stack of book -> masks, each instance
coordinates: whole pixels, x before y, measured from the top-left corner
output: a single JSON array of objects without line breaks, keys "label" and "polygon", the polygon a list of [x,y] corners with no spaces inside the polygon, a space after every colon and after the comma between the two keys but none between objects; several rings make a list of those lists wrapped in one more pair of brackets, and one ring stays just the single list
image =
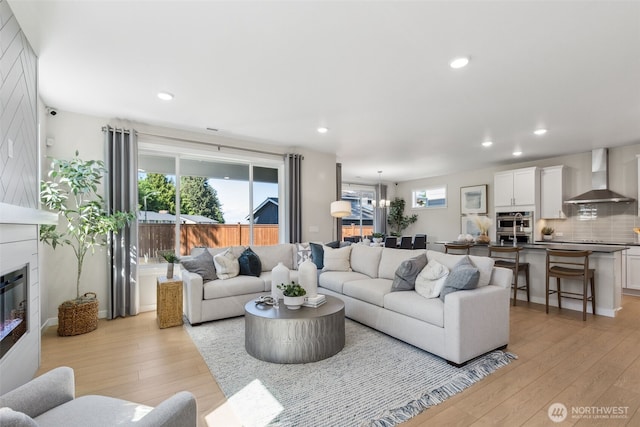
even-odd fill
[{"label": "stack of book", "polygon": [[316,308],[320,306],[326,302],[326,298],[325,295],[322,295],[318,294],[317,296],[313,297],[305,297],[305,301],[302,306]]}]

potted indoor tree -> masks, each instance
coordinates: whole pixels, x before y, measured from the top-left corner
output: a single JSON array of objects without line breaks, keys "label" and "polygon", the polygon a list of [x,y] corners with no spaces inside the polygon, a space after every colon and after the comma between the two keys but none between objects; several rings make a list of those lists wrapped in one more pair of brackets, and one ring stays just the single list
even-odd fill
[{"label": "potted indoor tree", "polygon": [[40,229],[40,240],[54,248],[67,245],[71,246],[77,261],[76,280],[76,298],[62,303],[58,310],[58,334],[62,336],[76,335],[92,331],[98,327],[98,303],[96,294],[90,292],[80,295],[80,286],[83,264],[89,249],[93,253],[96,246],[105,246],[108,233],[118,231],[135,218],[135,214],[117,211],[110,214],[106,210],[104,199],[97,191],[106,170],[102,161],[93,160],[85,161],[80,158],[77,150],[74,158],[70,160],[53,159],[51,169],[48,175],[50,179],[41,183],[41,200],[46,207],[64,217],[66,221],[59,229],[54,225],[43,225]]},{"label": "potted indoor tree", "polygon": [[288,308],[292,310],[296,310],[300,308],[304,302],[306,293],[306,290],[298,284],[291,282],[291,284],[283,284],[277,285],[277,288],[283,291],[284,299],[283,297],[284,303]]},{"label": "potted indoor tree", "polygon": [[403,231],[410,225],[417,221],[417,215],[415,214],[409,216],[404,214],[405,203],[404,199],[396,197],[393,201],[390,202],[390,206],[388,214],[387,222],[393,229],[391,235],[401,237]]}]

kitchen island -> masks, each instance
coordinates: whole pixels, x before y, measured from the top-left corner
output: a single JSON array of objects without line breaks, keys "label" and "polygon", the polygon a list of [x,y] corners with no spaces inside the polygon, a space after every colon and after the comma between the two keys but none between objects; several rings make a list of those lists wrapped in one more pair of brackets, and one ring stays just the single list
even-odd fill
[{"label": "kitchen island", "polygon": [[[520,262],[528,262],[530,266],[530,296],[533,303],[545,304],[546,254],[546,249],[575,250],[591,250],[590,267],[595,269],[596,307],[596,314],[614,318],[621,307],[624,259],[623,255],[628,246],[623,245],[580,243],[539,242],[531,244],[519,244],[523,249],[520,253]],[[562,289],[574,292],[582,292],[582,282],[578,280],[568,280],[562,279]],[[582,302],[564,298],[562,302],[562,309],[568,309],[582,312]],[[486,256],[488,252],[487,245],[474,245],[471,249],[471,254]],[[557,296],[552,296],[549,302],[550,306],[557,306]],[[518,292],[518,301],[526,301],[526,296],[524,292]],[[550,287],[555,290],[555,282],[553,278]],[[519,284],[523,283],[524,277],[520,275]],[[591,307],[589,303],[587,312],[591,313]],[[438,242],[441,249],[443,244],[448,242]]]}]

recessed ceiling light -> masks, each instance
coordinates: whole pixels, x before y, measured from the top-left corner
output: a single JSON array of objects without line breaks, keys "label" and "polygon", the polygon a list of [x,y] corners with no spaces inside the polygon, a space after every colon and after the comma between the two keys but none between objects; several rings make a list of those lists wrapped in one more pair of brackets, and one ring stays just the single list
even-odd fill
[{"label": "recessed ceiling light", "polygon": [[317,132],[323,134],[327,133],[329,129],[325,127],[319,127],[317,130]]},{"label": "recessed ceiling light", "polygon": [[547,129],[545,129],[541,128],[534,131],[534,134],[539,136],[543,135],[547,133]]},{"label": "recessed ceiling light", "polygon": [[456,69],[462,68],[468,65],[469,61],[469,57],[460,57],[452,60],[449,64],[451,68]]},{"label": "recessed ceiling light", "polygon": [[167,101],[172,100],[174,97],[174,95],[170,93],[166,92],[159,92],[157,95],[159,99]]},{"label": "recessed ceiling light", "polygon": [[522,151],[519,151],[517,150],[512,153],[514,157],[515,156],[520,156],[522,155]]},{"label": "recessed ceiling light", "polygon": [[491,141],[484,141],[483,143],[482,141],[482,146],[487,147],[489,147],[493,145],[493,142]]}]

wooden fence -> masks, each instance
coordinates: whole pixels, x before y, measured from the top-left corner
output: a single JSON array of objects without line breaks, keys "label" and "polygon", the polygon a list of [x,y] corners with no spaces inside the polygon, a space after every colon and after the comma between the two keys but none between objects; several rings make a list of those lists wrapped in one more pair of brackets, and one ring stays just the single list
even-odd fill
[{"label": "wooden fence", "polygon": [[[209,247],[221,247],[237,245],[249,245],[249,224],[182,224],[180,228],[180,238],[181,242],[180,255],[188,255],[192,248],[200,246]],[[138,228],[139,242],[139,254],[153,259],[157,258],[159,253],[173,250],[175,246],[175,224],[145,224],[141,223]],[[279,242],[278,224],[271,225],[253,225],[254,236],[253,245],[273,245]]]},{"label": "wooden fence", "polygon": [[[249,224],[184,224],[179,227],[181,244],[180,251],[181,256],[188,255],[194,247],[223,247],[237,245],[249,245]],[[138,225],[139,251],[140,257],[157,260],[160,253],[175,250],[175,224],[149,224],[141,223]],[[273,245],[279,243],[279,229],[277,224],[268,225],[253,225],[254,236],[253,245]],[[360,226],[346,224],[343,228],[343,237],[361,236]],[[373,226],[362,226],[362,236],[372,235]]]}]

